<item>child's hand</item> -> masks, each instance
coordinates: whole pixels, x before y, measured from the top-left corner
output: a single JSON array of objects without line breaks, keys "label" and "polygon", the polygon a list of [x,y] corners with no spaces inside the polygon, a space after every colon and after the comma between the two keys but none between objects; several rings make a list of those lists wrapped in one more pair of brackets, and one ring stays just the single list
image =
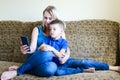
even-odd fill
[{"label": "child's hand", "polygon": [[66,61],[64,58],[59,58],[60,64],[64,64]]},{"label": "child's hand", "polygon": [[65,54],[62,54],[62,57],[59,58],[60,64],[64,64],[65,63],[67,59],[66,60]]}]

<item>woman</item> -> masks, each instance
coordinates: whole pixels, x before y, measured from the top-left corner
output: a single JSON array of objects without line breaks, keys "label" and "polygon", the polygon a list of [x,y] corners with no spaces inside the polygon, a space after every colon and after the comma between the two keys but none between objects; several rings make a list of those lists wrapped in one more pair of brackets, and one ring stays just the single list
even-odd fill
[{"label": "woman", "polygon": [[[42,29],[40,25],[34,28],[32,32],[31,40],[30,51],[32,52],[28,52],[28,46],[26,45],[22,45],[20,48],[22,53],[25,54],[29,54],[29,55],[26,60],[25,63],[18,68],[17,66],[13,66],[9,67],[9,71],[3,72],[2,77],[1,75],[1,80],[7,80],[12,78],[18,75],[21,75],[25,73],[32,74],[38,76],[47,77],[55,75],[57,76],[73,74],[77,73],[84,72],[84,69],[90,69],[92,73],[93,71],[94,73],[94,69],[99,70],[108,70],[119,71],[120,73],[120,67],[118,66],[111,66],[106,63],[93,61],[94,60],[86,60],[88,59],[78,60],[73,58],[69,58],[70,54],[69,50],[67,50],[68,52],[62,55],[66,56],[60,60],[60,63],[62,64],[56,64],[52,61],[45,63],[44,62],[43,58],[41,58],[41,61],[39,65],[34,63],[35,61],[33,60],[40,61],[38,57],[37,59],[37,54],[38,56],[40,52],[41,56],[42,54],[49,58],[50,61],[51,59],[51,52],[41,52],[38,50],[37,50],[38,48],[42,43],[45,37],[49,35],[49,24],[52,20],[57,19],[57,16],[55,7],[51,6],[48,6],[43,12],[43,25]],[[33,67],[29,69],[27,68],[31,66],[29,65],[24,65],[28,62],[29,62],[33,63],[31,67]],[[62,37],[65,38],[65,34],[63,31]],[[83,68],[83,70],[80,70],[80,68]],[[47,48],[46,49],[47,51]],[[45,55],[46,54],[48,55]],[[26,67],[23,67],[24,66]]]},{"label": "woman", "polygon": [[[48,62],[41,65],[40,66],[38,65],[33,69],[29,70],[25,70],[27,69],[29,65],[28,65],[23,68],[24,65],[26,63],[31,60],[31,61],[34,59],[36,59],[37,55],[39,52],[37,49],[42,43],[46,35],[47,37],[49,34],[49,26],[48,26],[51,21],[55,19],[57,19],[57,15],[56,8],[53,6],[48,6],[43,12],[43,27],[42,27],[39,25],[33,29],[31,37],[30,53],[29,51],[28,53],[29,49],[28,51],[28,46],[26,45],[22,45],[20,48],[21,52],[24,54],[29,54],[25,62],[25,63],[19,67],[17,66],[13,66],[9,67],[9,71],[3,72],[2,77],[1,75],[1,80],[5,80],[10,79],[18,75],[23,75],[21,74],[26,73],[33,74],[39,76],[45,76],[50,77],[48,76],[53,76],[56,71],[57,67],[55,63],[51,62]],[[68,58],[69,58],[70,54],[69,50],[68,49],[67,56],[65,53],[64,55],[66,55],[64,58],[63,60],[62,58],[60,62],[63,63],[61,64],[65,63]],[[65,34],[63,31],[62,37],[65,38]],[[44,57],[49,57],[49,53],[45,53],[48,54]],[[35,65],[37,64],[34,64],[36,62],[34,61],[33,61],[33,65]],[[40,68],[40,73],[38,72],[39,70]]]}]

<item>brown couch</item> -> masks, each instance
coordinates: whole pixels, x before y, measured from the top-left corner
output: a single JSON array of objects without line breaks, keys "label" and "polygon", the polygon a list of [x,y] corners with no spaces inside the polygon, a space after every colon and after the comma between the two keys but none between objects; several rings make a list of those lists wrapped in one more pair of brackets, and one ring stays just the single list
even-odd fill
[{"label": "brown couch", "polygon": [[[81,59],[85,58],[92,59],[98,61],[102,61],[106,62],[111,65],[120,65],[120,54],[119,52],[120,48],[119,43],[120,35],[120,24],[117,22],[106,20],[82,20],[78,21],[66,21],[67,27],[65,33],[66,31],[66,36],[69,43],[69,45],[71,52],[71,57],[78,58],[76,59]],[[26,55],[23,55],[20,51],[19,46],[20,36],[22,35],[26,35],[30,37],[32,29],[39,24],[41,24],[41,22],[30,22],[12,21],[0,21],[0,74],[8,69],[9,66],[14,65],[20,65],[24,62]],[[55,76],[47,78],[43,78],[27,74],[23,74],[25,75],[15,77],[13,80],[120,80],[120,73],[113,71],[106,71],[108,70],[103,71],[99,70],[101,71],[97,71],[94,73],[80,73],[71,75],[61,76]]]}]

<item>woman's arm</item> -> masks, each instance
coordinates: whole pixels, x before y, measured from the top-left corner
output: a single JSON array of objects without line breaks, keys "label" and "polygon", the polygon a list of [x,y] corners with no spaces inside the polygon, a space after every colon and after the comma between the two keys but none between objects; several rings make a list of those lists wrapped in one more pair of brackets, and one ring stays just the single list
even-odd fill
[{"label": "woman's arm", "polygon": [[66,31],[62,31],[62,38],[65,39],[66,39],[65,32]]},{"label": "woman's arm", "polygon": [[[28,46],[27,45],[22,45],[20,46],[20,49],[23,54],[32,53],[36,50],[36,46],[37,46],[37,39],[38,39],[38,28],[36,27],[33,29],[33,31],[32,31],[32,35],[31,35],[30,52],[28,52]],[[21,43],[20,43],[21,44]]]}]

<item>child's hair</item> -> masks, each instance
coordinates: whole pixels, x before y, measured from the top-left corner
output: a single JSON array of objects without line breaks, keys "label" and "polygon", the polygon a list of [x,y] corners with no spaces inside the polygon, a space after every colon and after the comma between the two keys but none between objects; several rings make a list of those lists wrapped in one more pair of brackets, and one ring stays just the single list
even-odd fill
[{"label": "child's hair", "polygon": [[49,25],[56,24],[58,24],[61,29],[65,30],[66,26],[64,22],[58,19],[54,19],[56,20],[51,21]]}]

